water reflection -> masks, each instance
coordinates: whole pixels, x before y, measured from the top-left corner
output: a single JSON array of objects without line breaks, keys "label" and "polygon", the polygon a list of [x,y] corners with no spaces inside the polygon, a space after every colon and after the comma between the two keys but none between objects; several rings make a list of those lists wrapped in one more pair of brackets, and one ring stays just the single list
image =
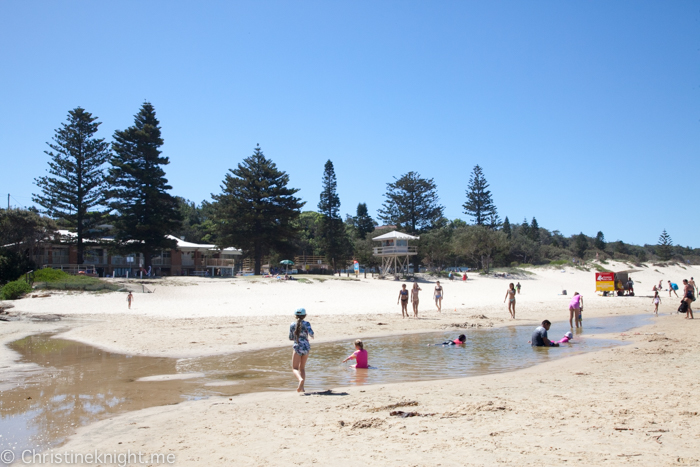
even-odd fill
[{"label": "water reflection", "polygon": [[[10,389],[2,391],[0,402],[0,449],[11,448],[15,450],[50,447],[59,444],[79,426],[110,417],[114,414],[216,395],[230,395],[269,390],[292,390],[296,385],[290,370],[292,346],[231,355],[177,360],[168,358],[129,356],[107,352],[76,342],[36,335],[11,343],[10,347],[21,355],[21,362],[40,365],[40,371],[29,372]],[[625,317],[586,320],[587,328],[576,334],[572,344],[552,349],[544,348],[532,349],[528,343],[533,326],[520,326],[364,339],[372,369],[356,369],[340,362],[354,350],[354,338],[362,336],[349,336],[346,342],[314,344],[307,368],[307,389],[312,391],[343,386],[443,379],[513,371],[550,360],[620,344],[615,340],[590,338],[592,332],[621,332],[646,323],[646,317]],[[426,346],[455,338],[462,332],[467,335],[466,346]],[[550,338],[558,339],[569,329],[563,324],[555,324],[550,331]],[[190,379],[157,379],[157,375],[180,375],[201,373]],[[149,381],[137,381],[150,376]]]}]

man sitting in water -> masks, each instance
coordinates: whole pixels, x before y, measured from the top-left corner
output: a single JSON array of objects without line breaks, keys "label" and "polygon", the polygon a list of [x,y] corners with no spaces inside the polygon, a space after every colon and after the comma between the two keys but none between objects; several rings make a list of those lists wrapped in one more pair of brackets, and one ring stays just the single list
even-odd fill
[{"label": "man sitting in water", "polygon": [[551,326],[551,322],[545,319],[541,324],[541,326],[537,327],[532,334],[531,341],[531,346],[550,346],[559,347],[558,343],[551,342],[548,338],[547,333]]}]

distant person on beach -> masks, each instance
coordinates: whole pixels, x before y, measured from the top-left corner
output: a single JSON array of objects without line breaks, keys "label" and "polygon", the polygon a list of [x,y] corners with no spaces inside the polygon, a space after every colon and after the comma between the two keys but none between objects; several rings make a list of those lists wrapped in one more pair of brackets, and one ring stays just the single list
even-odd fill
[{"label": "distant person on beach", "polygon": [[551,322],[547,320],[544,320],[541,325],[534,330],[531,337],[531,346],[535,346],[539,347],[548,346],[559,347],[558,343],[551,342],[548,338],[547,333],[551,326]]},{"label": "distant person on beach", "polygon": [[294,341],[293,348],[293,353],[292,366],[294,375],[298,378],[298,385],[297,392],[304,392],[305,372],[305,367],[310,351],[309,335],[313,339],[314,333],[309,322],[305,321],[306,313],[305,308],[298,308],[294,314],[297,321],[290,324],[289,336],[289,340]]},{"label": "distant person on beach", "polygon": [[454,279],[454,276],[452,272],[450,271],[448,275],[448,279],[451,281],[455,280]]},{"label": "distant person on beach", "polygon": [[659,294],[655,287],[655,294],[653,299],[652,302],[655,305],[654,314],[658,316],[658,308],[661,301]]},{"label": "distant person on beach", "polygon": [[467,281],[468,278],[466,273],[463,273],[462,280],[463,281]]},{"label": "distant person on beach", "polygon": [[504,299],[504,304],[508,299],[508,310],[510,314],[512,319],[515,319],[515,307],[516,301],[515,297],[516,293],[515,287],[513,283],[510,283],[508,288]]},{"label": "distant person on beach", "polygon": [[132,292],[130,291],[127,296],[128,308],[129,309],[131,309],[132,302],[134,298]]},{"label": "distant person on beach", "polygon": [[518,294],[520,294],[521,288],[521,284],[518,282],[515,287],[516,287],[517,293]]},{"label": "distant person on beach", "polygon": [[693,277],[692,276],[689,282],[689,283],[694,291],[696,296],[698,295],[698,288],[695,282]]},{"label": "distant person on beach", "polygon": [[581,312],[583,305],[582,296],[576,291],[570,302],[569,308],[570,314],[570,327],[573,328],[573,323],[575,319],[576,327],[578,328],[581,322]]},{"label": "distant person on beach", "polygon": [[691,305],[695,300],[694,293],[694,288],[692,287],[687,279],[683,279],[684,289],[684,294],[683,301],[685,301],[687,305],[686,315],[686,319],[694,319],[692,310]]},{"label": "distant person on beach", "polygon": [[423,290],[419,287],[419,286],[417,282],[414,282],[411,292],[411,300],[413,308],[414,316],[414,317],[418,317],[419,294],[419,291]]},{"label": "distant person on beach", "polygon": [[344,363],[352,359],[356,361],[356,364],[352,366],[357,369],[368,369],[368,353],[363,347],[363,343],[359,338],[355,342],[355,352],[346,358],[343,362]]},{"label": "distant person on beach", "polygon": [[436,306],[438,310],[438,312],[441,312],[441,304],[443,296],[444,295],[443,288],[440,283],[440,281],[437,281],[436,284],[434,291],[434,297]]},{"label": "distant person on beach", "polygon": [[466,336],[464,334],[460,334],[458,338],[454,340],[450,340],[437,344],[428,344],[428,346],[438,346],[457,345],[461,345],[465,344],[466,340]]},{"label": "distant person on beach", "polygon": [[671,297],[671,293],[673,292],[676,296],[677,298],[678,296],[678,295],[675,288],[674,289],[673,285],[669,279],[668,283],[669,291],[669,297]]},{"label": "distant person on beach", "polygon": [[402,288],[399,293],[397,304],[401,303],[402,311],[402,317],[410,317],[407,310],[407,306],[409,298],[409,293],[406,288],[406,284],[402,284]]},{"label": "distant person on beach", "polygon": [[662,281],[661,279],[659,282],[658,289],[659,291],[663,290]]}]

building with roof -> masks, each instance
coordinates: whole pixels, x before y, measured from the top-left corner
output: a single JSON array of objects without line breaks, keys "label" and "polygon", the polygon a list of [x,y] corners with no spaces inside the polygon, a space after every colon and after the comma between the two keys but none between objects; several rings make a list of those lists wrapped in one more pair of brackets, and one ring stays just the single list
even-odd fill
[{"label": "building with roof", "polygon": [[419,240],[421,237],[414,236],[397,231],[394,231],[375,237],[371,240],[381,242],[381,246],[373,248],[373,256],[382,258],[382,264],[380,268],[380,276],[386,276],[392,274],[398,277],[401,273],[406,274],[408,271],[410,256],[417,255],[417,247],[408,245],[409,240]]},{"label": "building with roof", "polygon": [[[144,263],[142,255],[138,253],[122,255],[110,253],[108,246],[111,239],[85,240],[84,263],[77,265],[77,246],[72,244],[76,234],[66,230],[58,230],[59,236],[54,242],[42,244],[37,247],[33,259],[39,268],[47,267],[64,270],[71,273],[88,272],[103,277],[134,277],[138,275]],[[177,244],[176,248],[163,250],[156,257],[152,258],[152,275],[160,276],[181,275],[214,276],[232,276],[240,266],[240,261],[236,262],[236,258],[242,256],[242,251],[234,248],[219,249],[215,244],[199,244],[188,242],[183,239],[168,235],[167,238],[175,240]]]}]

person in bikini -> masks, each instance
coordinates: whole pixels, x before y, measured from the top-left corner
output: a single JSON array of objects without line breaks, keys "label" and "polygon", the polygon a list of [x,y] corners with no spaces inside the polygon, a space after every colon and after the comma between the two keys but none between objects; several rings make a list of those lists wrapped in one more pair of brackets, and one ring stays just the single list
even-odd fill
[{"label": "person in bikini", "polygon": [[310,351],[309,337],[314,338],[314,333],[309,322],[305,321],[306,311],[304,308],[299,308],[293,313],[297,321],[290,324],[289,335],[289,340],[294,341],[293,348],[292,370],[298,381],[297,392],[303,393],[305,380],[305,367]]},{"label": "person in bikini", "polygon": [[515,307],[516,301],[515,296],[516,292],[514,284],[510,283],[504,299],[504,304],[507,298],[509,301],[508,306],[508,310],[510,314],[512,319],[515,319]]},{"label": "person in bikini", "polygon": [[414,317],[417,318],[418,316],[419,292],[422,290],[419,286],[417,282],[414,282],[413,286],[411,290],[411,299],[413,307]]},{"label": "person in bikini", "polygon": [[692,310],[691,305],[694,300],[695,302],[694,292],[694,288],[687,279],[683,279],[684,289],[684,296],[682,300],[686,302],[687,306],[686,315],[686,319],[694,319]]},{"label": "person in bikini", "polygon": [[397,304],[401,303],[402,311],[402,318],[409,317],[408,311],[407,310],[407,306],[409,297],[409,293],[406,288],[406,284],[403,284],[398,297]]},{"label": "person in bikini", "polygon": [[434,291],[434,297],[436,306],[438,310],[438,312],[441,312],[441,304],[443,296],[444,295],[443,288],[440,283],[440,281],[437,281],[436,284]]}]

